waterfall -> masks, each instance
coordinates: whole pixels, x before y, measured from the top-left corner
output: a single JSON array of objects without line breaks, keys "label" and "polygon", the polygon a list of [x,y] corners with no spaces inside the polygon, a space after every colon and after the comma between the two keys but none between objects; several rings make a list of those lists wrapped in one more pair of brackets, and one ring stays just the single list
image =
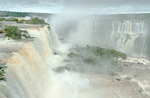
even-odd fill
[{"label": "waterfall", "polygon": [[[20,48],[17,52],[13,52],[11,57],[9,57],[6,61],[6,65],[7,67],[6,72],[6,76],[7,82],[5,83],[4,81],[3,85],[0,85],[0,91],[1,91],[0,95],[2,94],[7,98],[48,98],[49,91],[51,78],[50,79],[51,73],[49,70],[50,66],[50,62],[53,56],[53,51],[58,47],[59,43],[59,41],[55,33],[51,28],[50,32],[47,27],[42,27],[40,28],[31,28],[27,29],[31,36],[35,37],[34,40],[35,41],[26,42],[21,49]],[[2,90],[3,88],[3,92]]]},{"label": "waterfall", "polygon": [[46,27],[42,27],[40,28],[31,28],[27,29],[31,36],[35,37],[33,41],[29,41],[24,43],[24,44],[18,51],[14,52],[13,52],[11,57],[7,58],[6,63],[7,68],[6,69],[6,81],[0,81],[0,98],[98,98],[99,94],[92,89],[89,85],[89,79],[85,78],[78,73],[65,70],[63,73],[59,73],[55,71],[54,72],[55,68],[66,65],[63,61],[66,56],[67,55],[62,53],[55,55],[52,52],[60,48],[60,46],[65,49],[65,47],[62,47],[55,32],[51,29],[50,30]]},{"label": "waterfall", "polygon": [[144,22],[142,21],[138,21],[132,20],[134,21],[127,20],[123,20],[125,21],[114,21],[112,24],[112,30],[116,32],[117,33],[144,33]]},{"label": "waterfall", "polygon": [[58,40],[56,36],[53,36],[53,41],[54,39],[55,43],[50,43],[49,39],[51,39],[50,33],[54,33],[53,31],[49,32],[49,30],[45,27],[43,28],[33,28],[27,29],[27,30],[31,35],[35,37],[34,41],[32,43],[31,41],[24,44],[24,46],[16,52],[12,53],[12,55],[11,57],[7,59],[6,64],[7,67],[6,72],[6,76],[7,82],[2,85],[1,88],[3,85],[3,91],[1,90],[4,97],[5,98],[47,98],[48,93],[50,85],[49,84],[50,79],[49,64],[49,59],[51,59],[53,54],[52,55],[52,51],[51,46],[57,46],[58,43],[55,42]]},{"label": "waterfall", "polygon": [[126,34],[120,33],[117,44],[117,48],[116,46],[117,50],[122,51],[126,53],[126,52],[129,53],[133,53],[134,44],[135,40],[138,36],[139,35],[134,34],[136,35],[132,34],[134,35],[128,34]]},{"label": "waterfall", "polygon": [[[134,20],[125,20],[123,21],[116,21],[112,22],[112,32],[110,38],[110,42],[109,46],[114,48],[118,50],[126,53],[131,55],[136,54],[140,55],[141,56],[145,56],[147,44],[147,42],[145,42],[146,38],[145,36],[144,25],[144,21]],[[137,49],[138,46],[140,48],[139,51],[136,51]],[[141,44],[138,44],[139,41]],[[142,40],[143,43],[141,43]],[[136,45],[134,44],[137,43]]]}]

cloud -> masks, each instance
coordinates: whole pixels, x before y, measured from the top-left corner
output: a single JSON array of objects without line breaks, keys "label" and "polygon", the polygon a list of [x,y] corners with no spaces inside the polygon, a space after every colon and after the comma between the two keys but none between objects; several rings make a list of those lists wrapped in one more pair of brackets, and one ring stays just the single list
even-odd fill
[{"label": "cloud", "polygon": [[92,6],[93,5],[102,6],[100,5],[109,6],[122,6],[125,5],[123,6],[128,5],[133,5],[131,6],[137,5],[141,6],[142,5],[150,5],[150,1],[148,0],[65,0],[65,1],[70,3],[71,4],[77,4],[88,5]]},{"label": "cloud", "polygon": [[13,11],[30,12],[36,12],[53,13],[62,11],[64,9],[69,9],[73,7],[76,8],[80,9],[84,9],[87,13],[96,13],[101,14],[106,13],[104,14],[123,13],[148,13],[150,10],[150,4],[149,0],[0,0],[0,10],[7,11]]}]

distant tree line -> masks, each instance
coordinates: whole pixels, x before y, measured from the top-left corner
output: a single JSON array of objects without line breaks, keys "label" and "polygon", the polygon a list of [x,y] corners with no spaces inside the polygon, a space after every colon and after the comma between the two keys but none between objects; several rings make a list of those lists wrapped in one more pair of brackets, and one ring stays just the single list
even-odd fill
[{"label": "distant tree line", "polygon": [[18,18],[11,18],[7,19],[3,18],[0,18],[0,21],[14,21],[18,23],[22,23],[31,24],[48,24],[42,19],[40,19],[38,17],[32,18],[28,20],[21,19],[20,21]]},{"label": "distant tree line", "polygon": [[14,12],[4,11],[0,11],[0,17],[7,17],[11,16],[18,17],[22,17],[29,16],[30,13],[20,12]]},{"label": "distant tree line", "polygon": [[16,12],[4,11],[0,11],[0,17],[8,17],[12,16],[15,17],[20,17],[33,16],[47,17],[48,17],[52,14],[46,13],[39,13],[25,12]]}]

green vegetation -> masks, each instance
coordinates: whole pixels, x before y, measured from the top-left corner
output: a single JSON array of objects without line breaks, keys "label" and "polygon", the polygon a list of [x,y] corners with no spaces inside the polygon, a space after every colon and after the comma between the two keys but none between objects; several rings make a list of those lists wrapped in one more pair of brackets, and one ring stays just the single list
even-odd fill
[{"label": "green vegetation", "polygon": [[20,20],[16,18],[8,18],[10,19],[5,19],[5,21],[14,21],[18,23],[24,23],[26,21],[22,19]]},{"label": "green vegetation", "polygon": [[28,38],[33,38],[31,36],[26,34],[22,34],[23,37]]},{"label": "green vegetation", "polygon": [[92,65],[96,64],[96,62],[95,58],[89,57],[90,58],[86,58],[82,60],[88,64],[92,64]]},{"label": "green vegetation", "polygon": [[[31,20],[26,20],[22,19],[20,20],[17,18],[7,18],[9,19],[4,18],[0,18],[0,21],[14,21],[18,23],[22,23],[33,24],[44,24],[42,25],[47,24],[43,19],[40,19],[37,17],[34,18],[29,19]],[[48,26],[48,29],[50,29],[50,26]]]},{"label": "green vegetation", "polygon": [[0,18],[0,21],[4,21],[6,19],[4,18]]},{"label": "green vegetation", "polygon": [[3,30],[0,30],[0,33],[7,33]]},{"label": "green vegetation", "polygon": [[75,54],[77,53],[71,52],[67,55],[70,57],[77,57],[79,55]]},{"label": "green vegetation", "polygon": [[24,23],[24,22],[23,18],[22,20],[18,20],[17,18],[11,18],[7,19],[3,18],[0,18],[0,21],[14,21],[18,23]]},{"label": "green vegetation", "polygon": [[20,12],[14,12],[4,11],[0,11],[0,17],[7,17],[11,16],[18,17],[22,17],[29,16],[30,13]]},{"label": "green vegetation", "polygon": [[0,68],[0,80],[5,80],[4,73],[5,75],[4,69],[1,65]]},{"label": "green vegetation", "polygon": [[2,27],[2,24],[0,22],[0,27]]},{"label": "green vegetation", "polygon": [[107,58],[119,58],[126,59],[126,54],[120,52],[113,49],[108,49],[97,47],[91,47],[91,51],[93,51],[95,55],[99,55]]},{"label": "green vegetation", "polygon": [[3,72],[1,70],[0,72],[0,76],[3,76]]},{"label": "green vegetation", "polygon": [[36,18],[32,18],[29,20],[24,21],[28,24],[47,24],[44,20],[40,19],[37,17]]},{"label": "green vegetation", "polygon": [[14,21],[18,22],[18,19],[16,18],[8,18],[10,19],[5,19],[5,21]]},{"label": "green vegetation", "polygon": [[117,78],[116,79],[117,81],[121,81],[121,79]]},{"label": "green vegetation", "polygon": [[51,29],[50,24],[47,28],[50,30]]},{"label": "green vegetation", "polygon": [[16,17],[20,17],[33,16],[45,16],[46,17],[50,15],[51,14],[45,13],[39,13],[25,12],[18,12],[4,11],[0,11],[0,17],[10,17],[11,16]]},{"label": "green vegetation", "polygon": [[26,21],[22,19],[23,20],[18,20],[17,23],[24,23]]},{"label": "green vegetation", "polygon": [[120,52],[113,49],[109,49],[103,48],[96,46],[89,46],[85,47],[81,47],[73,49],[76,51],[77,51],[78,54],[76,54],[73,52],[69,53],[68,56],[70,57],[79,56],[83,56],[82,53],[86,54],[90,54],[94,56],[98,56],[103,58],[106,59],[119,58],[126,59],[126,54]]},{"label": "green vegetation", "polygon": [[108,73],[108,74],[113,76],[113,74],[114,76],[116,71],[122,71],[122,69],[123,68],[119,67],[117,59],[118,58],[126,59],[126,54],[120,52],[113,49],[109,49],[103,48],[96,46],[91,46],[87,45],[86,47],[80,47],[78,46],[77,48],[73,48],[72,50],[73,51],[69,53],[68,56],[70,58],[72,62],[75,62],[75,64],[73,63],[71,67],[71,68],[76,70],[77,68],[77,71],[81,71],[99,73]]},{"label": "green vegetation", "polygon": [[19,27],[13,26],[9,26],[5,28],[6,33],[5,36],[6,36],[13,39],[21,39],[21,33],[19,29],[17,28]]},{"label": "green vegetation", "polygon": [[[20,30],[17,26],[7,26],[5,29],[6,33],[5,36],[6,36],[13,39],[21,39],[22,37],[22,36],[26,38],[31,38],[30,34],[29,36],[27,32],[27,31]],[[23,33],[25,34],[22,34]]]},{"label": "green vegetation", "polygon": [[0,80],[6,80],[2,77],[0,77]]}]

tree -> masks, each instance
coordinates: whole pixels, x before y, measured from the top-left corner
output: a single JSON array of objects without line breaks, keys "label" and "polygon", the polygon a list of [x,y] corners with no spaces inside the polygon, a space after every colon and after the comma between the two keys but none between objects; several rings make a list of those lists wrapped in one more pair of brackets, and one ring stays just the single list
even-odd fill
[{"label": "tree", "polygon": [[21,33],[17,26],[8,26],[5,28],[6,34],[4,35],[13,39],[21,39]]},{"label": "tree", "polygon": [[32,38],[28,33],[26,30],[21,30],[16,26],[7,26],[3,32],[6,32],[5,36],[9,37],[13,39],[21,39],[22,37],[27,38]]},{"label": "tree", "polygon": [[26,23],[29,24],[46,24],[44,20],[40,19],[37,17],[35,18],[31,18],[30,20],[26,20]]}]

